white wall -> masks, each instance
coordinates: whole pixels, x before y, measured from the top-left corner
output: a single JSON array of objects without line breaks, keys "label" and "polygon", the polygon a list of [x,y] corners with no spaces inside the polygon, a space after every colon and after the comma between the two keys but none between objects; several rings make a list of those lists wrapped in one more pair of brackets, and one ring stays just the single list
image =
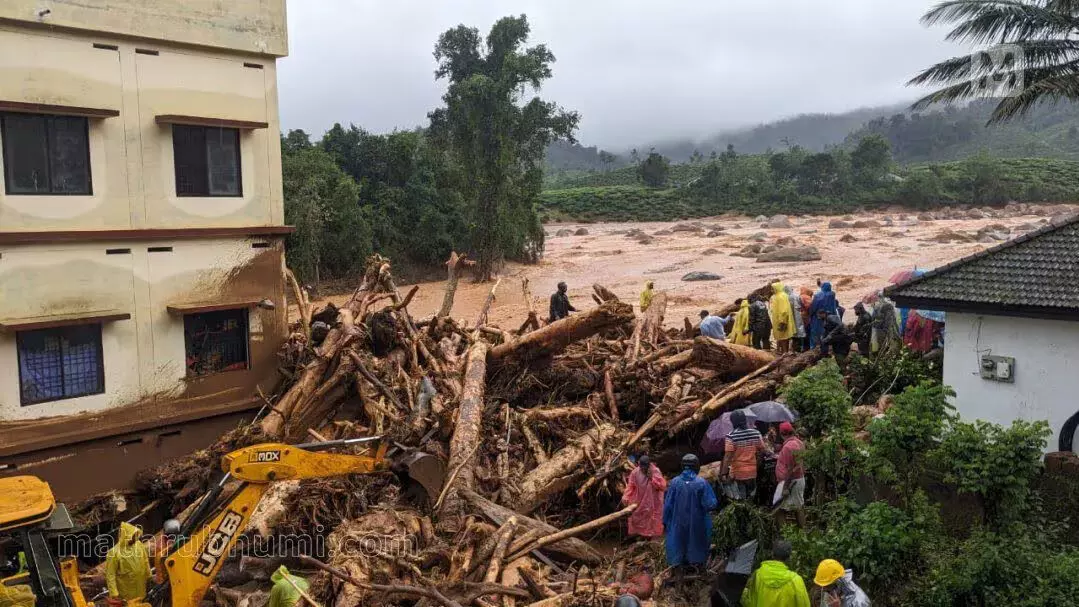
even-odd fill
[{"label": "white wall", "polygon": [[[1030,421],[1047,420],[1053,432],[1047,443],[1047,451],[1057,451],[1062,425],[1079,410],[1079,322],[962,314],[948,312],[943,375],[945,383],[953,387],[957,394],[955,404],[961,416],[969,420],[978,419],[1009,426],[1015,418]],[[979,373],[980,357],[986,354],[1015,357],[1014,384],[982,379]]]}]

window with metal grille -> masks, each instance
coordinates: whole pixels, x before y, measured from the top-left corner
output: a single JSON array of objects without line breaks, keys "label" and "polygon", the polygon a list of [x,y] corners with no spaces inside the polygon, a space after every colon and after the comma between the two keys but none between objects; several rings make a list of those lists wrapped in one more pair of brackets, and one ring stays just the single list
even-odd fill
[{"label": "window with metal grille", "polygon": [[231,128],[173,125],[173,141],[177,197],[242,197],[239,134],[239,129]]},{"label": "window with metal grille", "polygon": [[89,155],[88,119],[83,117],[8,113],[0,113],[0,136],[3,140],[4,173],[6,193],[10,195],[92,195]]},{"label": "window with metal grille", "polygon": [[18,332],[16,336],[18,355],[21,401],[22,406],[103,393],[105,389],[101,334],[101,324],[89,324],[76,326]]},{"label": "window with metal grille", "polygon": [[248,369],[248,309],[237,309],[184,315],[184,328],[186,355],[186,366],[188,375],[199,376],[228,371]]}]

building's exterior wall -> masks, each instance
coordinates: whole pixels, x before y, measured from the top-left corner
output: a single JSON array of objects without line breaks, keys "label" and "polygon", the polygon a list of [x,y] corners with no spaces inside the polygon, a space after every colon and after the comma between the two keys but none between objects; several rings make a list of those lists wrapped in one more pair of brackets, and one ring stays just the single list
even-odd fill
[{"label": "building's exterior wall", "polygon": [[166,40],[178,43],[278,56],[287,55],[286,0],[5,0],[0,5],[0,19],[20,22],[24,26],[54,29],[72,29],[149,39]]},{"label": "building's exterior wall", "polygon": [[[92,196],[6,196],[0,170],[0,231],[123,229],[281,225],[283,221],[276,70],[273,58],[195,50],[166,44],[148,44],[72,32],[22,30],[0,23],[0,101],[85,107],[120,111],[119,117],[89,119]],[[157,115],[183,115],[268,123],[268,128],[240,130],[242,197],[177,198],[171,128],[154,122]],[[117,46],[117,50],[94,48],[94,42]],[[159,55],[136,54],[136,48],[158,51]]]},{"label": "building's exterior wall", "polygon": [[[287,53],[284,0],[6,0],[0,3],[0,106],[61,106],[117,116],[88,118],[92,195],[9,195],[0,169],[0,319],[7,327],[20,320],[110,312],[132,316],[102,323],[103,394],[22,406],[15,332],[0,330],[0,475],[39,474],[67,499],[130,482],[138,470],[205,445],[241,418],[249,420],[278,382],[276,353],[287,333],[282,234],[284,220],[275,60]],[[177,197],[171,126],[155,121],[162,114],[245,122],[239,137],[242,197]],[[249,308],[248,369],[188,378],[182,316],[170,315],[167,306],[251,301],[269,299],[276,309]]]},{"label": "building's exterior wall", "polygon": [[[252,396],[256,384],[270,392],[276,379],[275,355],[285,331],[285,293],[281,277],[283,258],[280,244],[265,248],[251,248],[267,240],[231,240],[154,241],[153,247],[172,246],[172,252],[147,252],[148,244],[126,242],[0,247],[0,318],[29,318],[53,315],[111,311],[131,314],[131,319],[105,323],[101,329],[106,393],[21,406],[15,335],[0,333],[0,420],[12,421],[96,411],[148,400],[203,396],[227,402]],[[275,302],[275,310],[251,309],[249,313],[250,369],[191,379],[186,378],[183,319],[168,313],[168,305],[264,299]],[[130,248],[131,253],[107,255],[106,249]]]},{"label": "building's exterior wall", "polygon": [[[1079,322],[994,316],[982,316],[948,312],[944,363],[944,381],[956,390],[955,404],[962,417],[969,420],[978,419],[1009,426],[1015,419],[1048,421],[1053,432],[1048,442],[1047,451],[1056,451],[1063,424],[1079,411],[1079,401],[1074,397],[1079,391]],[[987,354],[1015,357],[1014,384],[982,379],[979,373],[980,358]]]}]

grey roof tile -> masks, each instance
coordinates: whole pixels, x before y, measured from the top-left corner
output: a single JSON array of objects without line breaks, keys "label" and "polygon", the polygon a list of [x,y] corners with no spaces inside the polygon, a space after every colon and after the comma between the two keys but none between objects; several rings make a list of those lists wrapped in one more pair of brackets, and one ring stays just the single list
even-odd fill
[{"label": "grey roof tile", "polygon": [[1079,311],[1079,215],[936,269],[910,281],[885,289],[889,297],[940,301],[951,305],[976,304],[1017,308],[1050,308],[1064,311]]}]

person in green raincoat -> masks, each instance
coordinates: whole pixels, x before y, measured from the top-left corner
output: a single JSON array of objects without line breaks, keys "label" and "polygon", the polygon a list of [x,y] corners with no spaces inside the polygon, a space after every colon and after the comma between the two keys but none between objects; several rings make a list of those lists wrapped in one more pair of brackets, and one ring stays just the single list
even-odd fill
[{"label": "person in green raincoat", "polygon": [[301,604],[302,597],[301,592],[307,593],[310,585],[305,578],[290,574],[287,568],[282,565],[270,576],[273,584],[269,597],[268,607],[294,607]]},{"label": "person in green raincoat", "polygon": [[147,584],[151,577],[148,548],[140,540],[141,528],[125,522],[120,525],[118,541],[106,554],[106,583],[108,591],[108,604],[113,605],[130,600],[144,598]]},{"label": "person in green raincoat", "polygon": [[790,570],[787,565],[792,553],[792,547],[789,541],[777,540],[773,547],[774,560],[764,561],[750,579],[742,594],[741,607],[810,607],[811,603],[804,581],[799,574]]}]

